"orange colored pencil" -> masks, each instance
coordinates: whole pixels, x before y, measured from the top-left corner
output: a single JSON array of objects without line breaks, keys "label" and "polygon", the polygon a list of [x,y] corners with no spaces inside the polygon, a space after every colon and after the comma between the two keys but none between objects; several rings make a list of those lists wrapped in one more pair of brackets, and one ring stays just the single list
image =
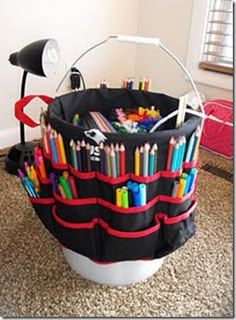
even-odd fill
[{"label": "orange colored pencil", "polygon": [[167,157],[166,168],[167,171],[170,171],[172,157],[173,151],[175,144],[175,140],[173,136],[171,136],[169,143],[168,153]]}]

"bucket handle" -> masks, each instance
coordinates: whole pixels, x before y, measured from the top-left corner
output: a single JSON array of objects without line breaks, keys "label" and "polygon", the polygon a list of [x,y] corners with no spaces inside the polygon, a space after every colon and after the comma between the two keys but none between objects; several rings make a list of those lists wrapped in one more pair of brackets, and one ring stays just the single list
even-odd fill
[{"label": "bucket handle", "polygon": [[[117,41],[124,42],[134,43],[139,44],[154,45],[159,47],[165,51],[182,69],[186,75],[190,82],[194,91],[199,102],[200,112],[195,110],[189,109],[186,108],[185,112],[198,116],[202,118],[202,128],[204,120],[207,116],[204,110],[202,101],[198,91],[194,82],[189,72],[178,58],[165,46],[161,42],[159,38],[147,37],[132,36],[126,35],[111,35],[106,39],[96,44],[89,48],[80,55],[72,64],[68,69],[56,89],[56,96],[62,84],[68,75],[72,67],[74,67],[78,62],[80,60],[87,54],[94,49],[104,44],[108,41],[112,39],[116,39]],[[178,110],[175,110],[167,116],[162,119],[156,123],[150,131],[150,132],[154,132],[159,126],[178,114]]]}]

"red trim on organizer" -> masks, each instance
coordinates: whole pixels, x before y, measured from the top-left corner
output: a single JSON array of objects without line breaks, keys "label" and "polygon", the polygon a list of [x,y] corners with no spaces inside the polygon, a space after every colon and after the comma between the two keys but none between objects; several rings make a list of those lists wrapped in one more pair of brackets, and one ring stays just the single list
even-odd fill
[{"label": "red trim on organizer", "polygon": [[160,178],[161,174],[161,171],[157,172],[151,176],[143,177],[145,176],[138,176],[133,173],[130,174],[130,178],[135,181],[137,182],[144,183],[148,183]]},{"label": "red trim on organizer", "polygon": [[68,166],[71,173],[75,176],[81,179],[85,179],[83,180],[95,178],[95,171],[88,172],[84,172],[78,171],[69,164]]},{"label": "red trim on organizer", "polygon": [[199,162],[197,158],[196,160],[194,160],[190,162],[183,162],[182,168],[183,167],[184,169],[191,168],[197,168],[198,166],[198,162]]},{"label": "red trim on organizer", "polygon": [[174,172],[170,171],[164,171],[166,170],[160,171],[160,174],[161,172],[160,177],[169,178],[174,178],[179,177],[182,171],[182,168],[181,170],[173,171]]},{"label": "red trim on organizer", "polygon": [[191,214],[196,208],[197,204],[197,201],[194,201],[189,209],[183,213],[175,217],[168,217],[168,215],[164,213],[158,213],[155,215],[155,219],[156,223],[158,219],[163,220],[163,223],[166,224],[173,224],[178,223],[188,218]]},{"label": "red trim on organizer", "polygon": [[115,184],[122,183],[126,181],[130,178],[130,175],[128,174],[124,174],[126,175],[120,176],[115,178],[107,176],[99,172],[96,172],[96,175],[98,179],[104,182],[106,182],[110,184]]},{"label": "red trim on organizer", "polygon": [[[111,210],[117,212],[124,214],[133,214],[147,210],[159,201],[161,201],[176,204],[182,203],[190,197],[193,191],[192,189],[191,191],[184,196],[180,198],[175,198],[170,196],[162,195],[158,195],[155,197],[145,205],[143,206],[136,207],[122,208],[115,205],[103,199],[99,198],[97,198],[98,203],[103,206],[106,207]],[[71,200],[69,201],[73,201],[75,200]]]},{"label": "red trim on organizer", "polygon": [[154,198],[145,205],[143,206],[136,207],[122,208],[115,205],[103,199],[99,198],[98,199],[98,203],[103,206],[113,211],[125,214],[133,214],[147,210],[157,202],[159,196],[157,196]]},{"label": "red trim on organizer", "polygon": [[110,227],[106,222],[99,218],[95,218],[91,221],[86,223],[73,223],[65,221],[57,216],[56,211],[56,209],[55,204],[52,208],[52,213],[56,221],[61,225],[66,228],[73,229],[92,229],[94,228],[96,224],[98,224],[109,234],[116,237],[123,238],[137,238],[146,236],[151,234],[155,232],[160,229],[160,225],[159,221],[156,221],[156,225],[145,230],[131,232],[121,231],[110,228]]},{"label": "red trim on organizer", "polygon": [[88,198],[83,198],[75,199],[69,200],[71,199],[65,199],[58,195],[57,193],[53,192],[53,195],[54,197],[57,201],[67,205],[73,205],[71,206],[78,205],[84,205],[95,204],[99,201],[96,200],[98,199],[94,197]]},{"label": "red trim on organizer", "polygon": [[68,170],[68,164],[63,164],[55,163],[52,158],[51,162],[52,166],[54,169],[63,170]]},{"label": "red trim on organizer", "polygon": [[37,204],[53,204],[55,203],[55,199],[53,198],[38,198],[28,197],[30,201],[31,202]]}]

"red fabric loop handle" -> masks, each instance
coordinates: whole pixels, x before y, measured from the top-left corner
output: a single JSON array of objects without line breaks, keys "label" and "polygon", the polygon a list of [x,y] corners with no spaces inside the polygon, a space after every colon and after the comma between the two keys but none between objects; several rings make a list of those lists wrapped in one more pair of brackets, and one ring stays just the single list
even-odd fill
[{"label": "red fabric loop handle", "polygon": [[54,98],[44,95],[29,95],[19,100],[15,103],[15,116],[19,121],[32,128],[39,126],[40,124],[31,119],[28,115],[23,112],[24,107],[28,105],[33,99],[38,98],[40,99],[47,104],[51,103],[54,99]]}]

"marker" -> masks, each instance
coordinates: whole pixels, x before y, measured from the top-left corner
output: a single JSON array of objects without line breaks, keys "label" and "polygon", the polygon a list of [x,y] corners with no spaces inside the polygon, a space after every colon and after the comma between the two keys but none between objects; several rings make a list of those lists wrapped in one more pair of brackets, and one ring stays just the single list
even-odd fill
[{"label": "marker", "polygon": [[141,206],[146,205],[146,198],[147,200],[146,191],[146,186],[145,184],[141,184],[139,185],[140,197],[140,204]]},{"label": "marker", "polygon": [[128,195],[128,191],[127,189],[123,189],[122,187],[121,194],[122,204],[122,208],[129,208]]},{"label": "marker", "polygon": [[73,198],[70,188],[69,184],[67,179],[66,179],[62,176],[60,176],[59,179],[60,182],[65,194],[67,199],[73,199]]},{"label": "marker", "polygon": [[185,179],[181,178],[180,177],[179,186],[177,192],[177,193],[176,197],[179,198],[181,198],[183,195],[185,187],[186,181]]},{"label": "marker", "polygon": [[173,183],[173,186],[171,195],[172,197],[176,197],[177,195],[177,191],[179,187],[179,181],[175,180]]},{"label": "marker", "polygon": [[116,191],[116,204],[118,207],[122,207],[122,194],[121,196],[122,189],[121,188],[117,188]]}]

